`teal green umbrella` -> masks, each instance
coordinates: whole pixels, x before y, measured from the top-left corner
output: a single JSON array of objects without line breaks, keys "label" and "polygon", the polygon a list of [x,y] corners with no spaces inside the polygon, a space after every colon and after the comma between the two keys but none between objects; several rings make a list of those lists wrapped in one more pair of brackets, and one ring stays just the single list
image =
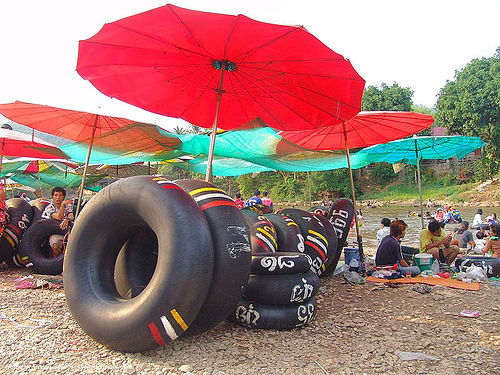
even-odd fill
[{"label": "teal green umbrella", "polygon": [[412,164],[417,166],[417,173],[419,190],[420,204],[421,224],[423,229],[422,200],[422,194],[420,170],[420,160],[427,159],[448,159],[455,156],[460,159],[479,148],[487,145],[478,137],[456,136],[414,136],[414,137],[397,140],[382,144],[372,146],[365,148],[358,152],[358,155],[364,155],[366,159],[372,162],[402,163]]}]

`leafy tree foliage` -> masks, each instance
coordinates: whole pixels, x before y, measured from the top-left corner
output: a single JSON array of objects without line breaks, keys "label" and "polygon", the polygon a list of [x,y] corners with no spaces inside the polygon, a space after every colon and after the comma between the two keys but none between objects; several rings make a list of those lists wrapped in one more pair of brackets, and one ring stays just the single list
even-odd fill
[{"label": "leafy tree foliage", "polygon": [[460,71],[455,71],[455,80],[447,82],[441,90],[437,103],[438,112],[436,117],[440,124],[447,127],[451,134],[462,134],[472,136],[479,136],[488,144],[485,148],[485,153],[478,166],[477,170],[491,178],[499,171],[500,145],[500,46],[493,57],[473,60]]},{"label": "leafy tree foliage", "polygon": [[382,83],[381,87],[371,86],[365,89],[362,101],[362,111],[385,111],[389,110],[398,111],[411,111],[413,105],[412,101],[413,91],[409,88],[400,87],[397,83],[393,83],[392,86]]}]

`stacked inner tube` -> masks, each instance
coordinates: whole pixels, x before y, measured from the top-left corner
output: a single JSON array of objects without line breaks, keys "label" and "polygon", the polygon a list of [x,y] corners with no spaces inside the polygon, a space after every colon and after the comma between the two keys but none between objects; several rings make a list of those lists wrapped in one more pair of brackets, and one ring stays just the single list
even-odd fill
[{"label": "stacked inner tube", "polygon": [[[278,214],[287,216],[297,224],[304,239],[304,248],[303,252],[309,261],[311,267],[311,271],[315,273],[319,276],[325,271],[328,258],[333,256],[336,254],[328,254],[329,247],[332,248],[334,247],[329,245],[331,241],[337,241],[335,237],[328,238],[328,235],[324,225],[320,218],[320,215],[315,214],[299,209],[290,208],[278,211]],[[332,230],[330,234],[334,233]]]},{"label": "stacked inner tube", "polygon": [[196,334],[206,331],[225,319],[235,308],[249,276],[251,261],[250,231],[243,216],[231,198],[211,184],[198,180],[170,182],[164,177],[136,176],[117,181],[103,189],[88,203],[75,222],[64,261],[64,281],[67,303],[72,314],[83,330],[95,340],[112,349],[129,352],[145,351],[170,342],[183,335]]},{"label": "stacked inner tube", "polygon": [[4,261],[12,267],[23,267],[27,263],[27,259],[22,257],[19,253],[19,244],[25,232],[30,225],[33,215],[32,208],[28,202],[21,198],[14,198],[6,200],[7,211],[9,218],[8,222],[5,227],[1,238],[0,239],[0,262]]},{"label": "stacked inner tube", "polygon": [[229,320],[249,328],[258,329],[265,329],[288,330],[308,324],[315,318],[317,310],[316,302],[314,296],[320,287],[320,280],[316,273],[310,270],[310,264],[305,254],[289,252],[278,252],[276,253],[262,253],[252,255],[252,261],[251,274],[242,299]]}]

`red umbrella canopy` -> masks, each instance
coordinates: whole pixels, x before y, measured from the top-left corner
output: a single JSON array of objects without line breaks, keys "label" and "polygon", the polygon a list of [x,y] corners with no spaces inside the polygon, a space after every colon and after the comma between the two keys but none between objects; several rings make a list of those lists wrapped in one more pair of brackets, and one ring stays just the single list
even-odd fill
[{"label": "red umbrella canopy", "polygon": [[351,119],[341,124],[321,128],[316,130],[298,131],[283,131],[279,134],[287,140],[303,147],[315,150],[338,150],[346,148],[345,139],[346,134],[348,148],[364,147],[387,142],[415,134],[432,125],[434,121],[433,116],[412,112],[406,112],[374,111],[372,112],[361,112]]},{"label": "red umbrella canopy", "polygon": [[242,15],[235,16],[188,10],[171,4],[106,24],[94,37],[80,42],[77,71],[103,93],[152,112],[182,119],[202,127],[211,127],[215,116],[217,94],[222,93],[218,122],[218,128],[234,129],[259,117],[272,128],[293,130],[310,129],[337,124],[356,115],[361,107],[361,99],[365,82],[358,74],[347,59],[333,51],[302,27],[276,25],[257,21]]},{"label": "red umbrella canopy", "polygon": [[49,159],[60,158],[67,159],[66,154],[57,148],[57,146],[38,138],[27,134],[8,129],[0,128],[0,159],[5,156],[26,157],[41,159]]},{"label": "red umbrella canopy", "polygon": [[111,131],[136,123],[137,122],[128,119],[99,115],[38,104],[34,104],[17,101],[13,103],[0,104],[0,113],[4,116],[15,122],[46,133],[68,139],[82,142],[89,141],[92,137],[93,128],[96,127],[96,136]]}]

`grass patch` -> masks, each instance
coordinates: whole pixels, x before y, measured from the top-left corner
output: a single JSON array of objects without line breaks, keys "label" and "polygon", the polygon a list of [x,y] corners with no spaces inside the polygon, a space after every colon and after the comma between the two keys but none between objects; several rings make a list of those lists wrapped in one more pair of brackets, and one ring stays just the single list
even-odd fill
[{"label": "grass patch", "polygon": [[[382,201],[396,200],[399,201],[405,201],[418,198],[418,188],[417,184],[399,183],[397,184],[390,185],[383,189],[363,194],[360,198],[364,200],[370,199],[368,200],[374,199]],[[463,192],[473,189],[477,185],[476,183],[457,185],[445,185],[439,181],[434,181],[422,185],[422,196],[424,201],[429,198],[432,200],[438,199],[443,200],[453,197],[452,201],[458,201],[456,195]],[[461,198],[463,202],[465,198]]]}]

